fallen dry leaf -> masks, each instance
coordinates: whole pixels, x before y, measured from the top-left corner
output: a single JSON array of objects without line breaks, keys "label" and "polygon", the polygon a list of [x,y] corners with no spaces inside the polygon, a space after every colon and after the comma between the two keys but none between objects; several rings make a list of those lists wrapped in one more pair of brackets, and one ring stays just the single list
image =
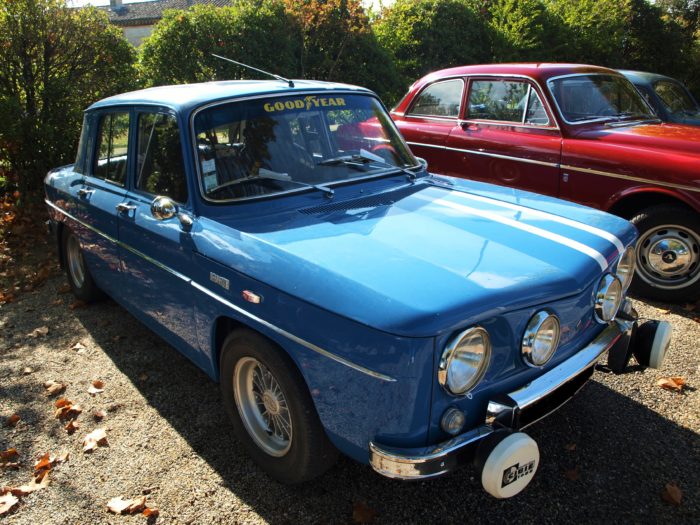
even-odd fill
[{"label": "fallen dry leaf", "polygon": [[50,483],[48,472],[45,472],[41,478],[37,478],[33,479],[28,484],[17,487],[8,487],[9,492],[16,496],[24,496],[31,493],[36,491],[47,487]]},{"label": "fallen dry leaf", "polygon": [[33,369],[29,367],[25,367],[23,370],[22,374],[24,375],[28,375],[32,373],[33,373]]},{"label": "fallen dry leaf", "polygon": [[15,427],[21,419],[21,417],[16,413],[7,418],[6,425],[10,427]]},{"label": "fallen dry leaf", "polygon": [[80,425],[73,419],[71,419],[64,427],[68,434],[73,434],[76,430],[80,428]]},{"label": "fallen dry leaf", "polygon": [[97,380],[93,380],[91,385],[88,389],[88,393],[93,396],[99,393],[100,393],[104,392],[104,382],[96,379]]},{"label": "fallen dry leaf", "polygon": [[7,514],[20,500],[11,493],[8,493],[0,496],[0,516]]},{"label": "fallen dry leaf", "polygon": [[71,291],[71,288],[69,284],[65,284],[61,286],[57,291],[58,294],[63,294],[67,293]]},{"label": "fallen dry leaf", "polygon": [[44,383],[45,390],[46,389],[49,396],[57,395],[65,390],[67,386],[65,383],[61,383],[52,380]]},{"label": "fallen dry leaf", "polygon": [[84,437],[83,444],[83,451],[86,452],[93,450],[99,446],[104,446],[108,445],[107,437],[104,429],[98,428]]},{"label": "fallen dry leaf", "polygon": [[576,443],[569,443],[564,446],[565,450],[572,452],[576,450],[577,446]]},{"label": "fallen dry leaf", "polygon": [[372,523],[376,517],[377,513],[374,509],[361,502],[353,502],[353,521],[356,523]]},{"label": "fallen dry leaf", "polygon": [[142,514],[148,518],[157,518],[159,515],[159,510],[156,508],[145,508],[142,513]]},{"label": "fallen dry leaf", "polygon": [[49,327],[47,326],[43,326],[38,328],[37,328],[31,332],[30,331],[29,337],[35,338],[39,337],[43,337],[49,334]]},{"label": "fallen dry leaf", "polygon": [[69,459],[70,453],[66,451],[67,452],[64,452],[56,458],[56,463],[64,463],[68,461]]},{"label": "fallen dry leaf", "polygon": [[565,470],[564,474],[567,479],[571,481],[577,481],[580,477],[580,470],[578,466],[577,466],[572,469],[569,469]]},{"label": "fallen dry leaf", "polygon": [[82,408],[78,405],[73,405],[69,400],[65,400],[68,402],[60,405],[57,409],[55,413],[55,417],[61,420],[74,419],[82,412]]},{"label": "fallen dry leaf", "polygon": [[4,451],[0,451],[0,460],[4,462],[5,461],[12,461],[18,458],[20,456],[15,448],[11,448]]},{"label": "fallen dry leaf", "polygon": [[145,508],[146,496],[142,496],[134,499],[124,499],[121,497],[112,498],[107,504],[108,509],[115,514],[122,514],[126,513],[131,514],[143,512]]},{"label": "fallen dry leaf", "polygon": [[78,342],[71,347],[71,351],[72,350],[79,352],[79,353],[85,350],[86,348],[82,343]]},{"label": "fallen dry leaf", "polygon": [[102,410],[98,410],[93,413],[94,420],[101,421],[106,415],[104,411]]},{"label": "fallen dry leaf", "polygon": [[657,381],[657,385],[664,389],[669,390],[681,392],[686,382],[684,377],[676,376],[676,377],[662,378]]},{"label": "fallen dry leaf", "polygon": [[682,499],[683,493],[679,486],[675,482],[667,483],[661,493],[661,497],[663,501],[672,505],[676,506],[680,506]]},{"label": "fallen dry leaf", "polygon": [[67,307],[71,310],[80,309],[87,307],[87,303],[81,300],[75,300]]},{"label": "fallen dry leaf", "polygon": [[4,451],[0,451],[0,468],[11,468],[15,469],[19,468],[20,464],[19,460],[19,454],[15,448],[11,448]]},{"label": "fallen dry leaf", "polygon": [[63,407],[72,405],[72,401],[64,397],[59,397],[54,403],[55,407],[58,408],[63,408]]}]

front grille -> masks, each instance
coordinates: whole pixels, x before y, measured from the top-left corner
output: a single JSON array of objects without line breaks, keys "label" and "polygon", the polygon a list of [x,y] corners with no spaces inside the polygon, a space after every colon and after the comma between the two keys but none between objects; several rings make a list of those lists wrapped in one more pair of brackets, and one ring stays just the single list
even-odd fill
[{"label": "front grille", "polygon": [[417,185],[412,185],[378,194],[342,201],[311,207],[299,209],[300,213],[311,215],[316,214],[322,214],[355,209],[372,208],[392,205],[401,200],[421,190],[425,186]]}]

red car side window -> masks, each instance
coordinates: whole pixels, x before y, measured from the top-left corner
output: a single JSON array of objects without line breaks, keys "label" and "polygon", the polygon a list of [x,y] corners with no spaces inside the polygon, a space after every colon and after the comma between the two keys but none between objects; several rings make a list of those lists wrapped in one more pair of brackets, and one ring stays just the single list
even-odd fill
[{"label": "red car side window", "polygon": [[409,115],[422,116],[431,116],[457,118],[460,113],[460,109],[464,84],[463,79],[453,79],[445,81],[437,82],[427,87],[419,94],[410,110],[408,112]]}]

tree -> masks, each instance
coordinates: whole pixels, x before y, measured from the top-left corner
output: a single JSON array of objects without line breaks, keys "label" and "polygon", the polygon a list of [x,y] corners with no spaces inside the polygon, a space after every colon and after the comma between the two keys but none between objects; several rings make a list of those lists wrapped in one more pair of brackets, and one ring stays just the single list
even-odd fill
[{"label": "tree", "polygon": [[135,71],[133,67],[135,52],[116,27],[109,24],[106,14],[94,8],[69,9],[62,0],[6,0],[0,4],[0,138],[0,158],[16,176],[22,194],[40,193],[43,179],[48,169],[70,162],[74,159],[84,108],[100,98],[126,90],[134,85]]},{"label": "tree", "polygon": [[482,5],[482,10],[488,13],[489,26],[492,30],[494,60],[498,62],[515,61],[557,61],[561,55],[565,40],[562,35],[561,23],[547,11],[546,7],[541,0],[480,0],[475,3]]},{"label": "tree", "polygon": [[373,28],[379,42],[391,55],[402,77],[404,88],[411,82],[433,70],[451,66],[485,62],[489,61],[491,57],[489,31],[482,17],[464,0],[398,0],[391,7],[384,9],[375,22]]},{"label": "tree", "polygon": [[254,1],[238,1],[229,7],[218,8],[210,5],[197,5],[187,10],[167,10],[150,37],[145,40],[141,48],[140,69],[147,83],[153,85],[206,81],[218,79],[258,78],[256,74],[211,56],[214,53],[284,76],[294,77],[297,73],[297,57],[299,53],[299,31],[295,19],[286,12],[282,0],[258,0]]},{"label": "tree", "polygon": [[394,98],[401,89],[396,69],[390,57],[378,43],[371,29],[369,18],[359,0],[286,0],[287,9],[297,22],[300,32],[301,51],[299,65],[300,75],[305,78],[334,81],[362,85],[374,90],[382,97]]}]

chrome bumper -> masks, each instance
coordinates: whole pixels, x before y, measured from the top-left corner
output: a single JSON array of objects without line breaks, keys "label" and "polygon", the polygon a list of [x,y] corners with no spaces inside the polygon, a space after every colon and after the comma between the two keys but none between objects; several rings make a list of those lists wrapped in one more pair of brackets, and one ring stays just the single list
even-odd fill
[{"label": "chrome bumper", "polygon": [[471,459],[480,441],[499,428],[523,429],[551,413],[569,400],[587,381],[593,373],[594,366],[602,354],[612,350],[626,352],[629,344],[634,322],[618,321],[610,325],[589,344],[567,360],[520,389],[492,400],[488,404],[486,419],[484,424],[445,442],[430,446],[410,449],[388,447],[370,441],[370,463],[373,469],[384,476],[401,479],[425,479],[439,476],[454,470],[461,464]]}]

